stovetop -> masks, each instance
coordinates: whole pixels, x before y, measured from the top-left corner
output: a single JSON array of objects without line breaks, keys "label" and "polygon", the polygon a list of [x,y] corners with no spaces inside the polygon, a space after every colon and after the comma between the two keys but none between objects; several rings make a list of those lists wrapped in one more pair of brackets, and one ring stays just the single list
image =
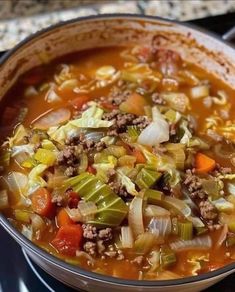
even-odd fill
[{"label": "stovetop", "polygon": [[[72,292],[74,290],[64,285],[47,274],[40,268],[36,264],[32,263],[25,253],[24,253],[19,245],[0,227],[0,292],[49,292],[53,291],[60,292]],[[221,35],[228,31],[233,26],[235,26],[235,13],[234,13],[192,21],[192,23],[202,26]],[[235,286],[235,273],[214,286],[204,291],[205,292],[234,292]]]}]

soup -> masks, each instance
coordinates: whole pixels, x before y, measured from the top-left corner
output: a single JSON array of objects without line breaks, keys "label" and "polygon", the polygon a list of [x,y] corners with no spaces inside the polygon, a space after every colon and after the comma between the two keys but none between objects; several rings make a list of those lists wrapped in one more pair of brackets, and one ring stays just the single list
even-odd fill
[{"label": "soup", "polygon": [[196,275],[217,269],[235,261],[235,158],[234,154],[235,126],[233,119],[235,110],[234,91],[193,64],[185,63],[177,52],[153,47],[114,47],[88,50],[64,57],[53,62],[34,69],[22,76],[6,97],[1,116],[1,178],[0,209],[16,228],[37,245],[67,262],[95,272],[120,278],[153,280],[172,279]]}]

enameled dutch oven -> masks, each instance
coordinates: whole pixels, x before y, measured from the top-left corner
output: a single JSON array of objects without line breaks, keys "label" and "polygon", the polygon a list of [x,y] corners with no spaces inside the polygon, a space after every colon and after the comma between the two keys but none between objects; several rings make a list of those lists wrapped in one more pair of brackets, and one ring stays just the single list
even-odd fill
[{"label": "enameled dutch oven", "polygon": [[[0,62],[0,100],[13,85],[21,74],[36,66],[65,54],[95,47],[114,46],[123,46],[141,44],[149,44],[153,41],[160,47],[168,48],[178,51],[184,60],[195,63],[222,80],[235,90],[235,50],[215,36],[209,33],[188,25],[153,17],[134,15],[102,15],[76,19],[58,24],[48,28],[29,37],[3,56]],[[200,291],[214,284],[235,271],[235,263],[223,267],[217,270],[197,276],[190,277],[173,280],[155,281],[133,280],[126,280],[102,275],[84,270],[66,263],[49,254],[32,243],[13,227],[4,216],[0,214],[0,223],[5,229],[22,247],[34,262],[51,275],[66,284],[76,289],[99,292],[108,291],[146,291],[176,291]]]}]

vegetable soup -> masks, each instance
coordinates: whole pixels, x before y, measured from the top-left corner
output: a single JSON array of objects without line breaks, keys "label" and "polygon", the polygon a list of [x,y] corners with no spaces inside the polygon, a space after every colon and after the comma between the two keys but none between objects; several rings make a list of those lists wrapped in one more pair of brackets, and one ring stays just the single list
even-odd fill
[{"label": "vegetable soup", "polygon": [[160,49],[153,46],[116,47],[93,49],[70,55],[36,68],[22,76],[14,87],[6,96],[1,115],[1,143],[0,164],[1,176],[0,209],[13,225],[38,246],[69,263],[94,272],[121,278],[154,280],[173,279],[196,275],[217,269],[235,261],[235,123],[233,119],[235,111],[235,92],[195,65],[184,62],[178,53],[167,49]]}]

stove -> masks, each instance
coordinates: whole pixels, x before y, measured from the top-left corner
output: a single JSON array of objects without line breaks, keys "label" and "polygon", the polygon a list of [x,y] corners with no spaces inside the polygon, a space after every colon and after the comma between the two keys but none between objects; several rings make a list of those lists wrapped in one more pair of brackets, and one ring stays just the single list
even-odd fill
[{"label": "stove", "polygon": [[[73,292],[75,290],[66,286],[46,273],[39,267],[30,260],[26,254],[16,242],[0,226],[0,292],[55,292]],[[235,26],[235,13],[234,13],[190,21],[192,23],[208,29],[221,35],[221,36]],[[203,292],[234,292],[235,288],[235,273],[217,284],[206,290]]]}]

